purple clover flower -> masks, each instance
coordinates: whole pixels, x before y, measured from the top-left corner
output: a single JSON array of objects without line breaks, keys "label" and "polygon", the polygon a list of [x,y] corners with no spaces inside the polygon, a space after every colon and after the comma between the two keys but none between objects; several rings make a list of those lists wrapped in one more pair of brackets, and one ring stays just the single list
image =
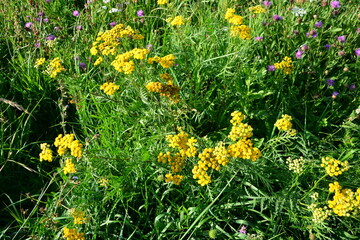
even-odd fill
[{"label": "purple clover flower", "polygon": [[147,44],[146,47],[149,51],[152,51],[153,49],[153,45],[151,44]]},{"label": "purple clover flower", "polygon": [[346,41],[346,39],[344,35],[342,36],[337,37],[337,40],[342,43],[345,43]]},{"label": "purple clover flower", "polygon": [[239,231],[240,234],[246,234],[247,233],[246,230],[246,226],[242,226],[240,230]]},{"label": "purple clover flower", "polygon": [[325,46],[324,44],[324,47],[327,51],[328,50],[332,47],[331,46],[330,44],[326,44]]},{"label": "purple clover flower", "polygon": [[263,37],[262,36],[259,36],[254,38],[256,41],[263,41]]},{"label": "purple clover flower", "polygon": [[356,85],[354,84],[352,84],[348,87],[351,91],[352,90],[356,89]]},{"label": "purple clover flower", "polygon": [[79,67],[83,70],[85,70],[87,66],[86,65],[85,63],[81,62],[80,64],[79,62]]},{"label": "purple clover flower", "polygon": [[47,38],[46,36],[46,40],[50,40],[51,41],[55,40],[56,37],[54,35],[50,34]]},{"label": "purple clover flower", "polygon": [[313,30],[311,30],[311,31],[306,33],[306,37],[309,37],[314,38],[318,36],[318,35],[317,31]]},{"label": "purple clover flower", "polygon": [[136,13],[138,17],[144,17],[145,15],[144,11],[142,10],[138,10]]},{"label": "purple clover flower", "polygon": [[84,28],[80,25],[79,24],[76,28],[76,30],[82,30]]},{"label": "purple clover flower", "polygon": [[111,26],[112,27],[116,26],[116,22],[112,22],[108,24]]},{"label": "purple clover flower", "polygon": [[314,25],[314,27],[318,28],[322,28],[323,24],[320,20],[318,23],[317,21]]},{"label": "purple clover flower", "polygon": [[28,22],[25,24],[25,28],[30,28],[31,27],[33,23],[32,22]]},{"label": "purple clover flower", "polygon": [[268,65],[267,68],[268,71],[272,72],[276,70],[275,66],[273,65]]},{"label": "purple clover flower", "polygon": [[304,44],[305,45],[302,45],[300,49],[303,51],[305,51],[309,49],[310,47],[308,45]]},{"label": "purple clover flower", "polygon": [[326,81],[328,85],[329,86],[333,86],[335,82],[335,80],[330,79],[326,79]]},{"label": "purple clover flower", "polygon": [[330,4],[332,8],[340,8],[341,6],[340,7],[340,2],[338,1],[332,1]]},{"label": "purple clover flower", "polygon": [[295,36],[299,35],[299,31],[298,30],[294,30],[293,33]]},{"label": "purple clover flower", "polygon": [[270,1],[263,1],[263,5],[267,7],[270,7],[272,4],[272,2]]},{"label": "purple clover flower", "polygon": [[41,46],[40,42],[37,42],[33,45],[37,48],[40,48]]},{"label": "purple clover flower", "polygon": [[44,22],[46,23],[49,22],[49,18],[44,18],[43,21]]},{"label": "purple clover flower", "polygon": [[298,50],[295,55],[295,56],[297,59],[301,59],[303,56],[304,51]]},{"label": "purple clover flower", "polygon": [[354,52],[357,57],[359,57],[360,55],[360,48],[357,48]]},{"label": "purple clover flower", "polygon": [[344,56],[345,55],[345,51],[339,51],[338,54],[340,56]]},{"label": "purple clover flower", "polygon": [[359,34],[360,34],[360,28],[357,28],[356,33]]},{"label": "purple clover flower", "polygon": [[44,0],[48,3],[51,1],[49,0]]},{"label": "purple clover flower", "polygon": [[278,21],[283,20],[283,17],[275,14],[276,15],[272,15],[274,16],[272,17],[274,21]]},{"label": "purple clover flower", "polygon": [[44,12],[42,12],[42,11],[38,13],[38,16],[43,17],[45,15]]},{"label": "purple clover flower", "polygon": [[76,17],[80,15],[80,12],[76,10],[75,9],[72,13],[72,15]]}]

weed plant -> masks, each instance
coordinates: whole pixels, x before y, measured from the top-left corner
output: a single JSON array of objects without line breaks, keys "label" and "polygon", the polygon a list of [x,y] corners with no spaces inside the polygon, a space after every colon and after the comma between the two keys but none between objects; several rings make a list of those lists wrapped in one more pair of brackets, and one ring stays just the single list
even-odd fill
[{"label": "weed plant", "polygon": [[360,15],[357,1],[303,0],[280,1],[186,0],[134,0],[130,1],[102,0],[77,1],[73,0],[30,0],[10,1],[0,0],[1,33],[0,38],[0,108],[1,144],[0,153],[1,239],[294,239],[358,239],[360,235],[359,221],[360,205],[359,159],[360,155],[360,80]]}]

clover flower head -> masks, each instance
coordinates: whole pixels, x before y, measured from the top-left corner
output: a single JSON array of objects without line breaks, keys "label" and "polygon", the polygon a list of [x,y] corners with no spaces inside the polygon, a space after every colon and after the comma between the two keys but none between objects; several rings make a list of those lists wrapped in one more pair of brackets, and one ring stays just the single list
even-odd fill
[{"label": "clover flower head", "polygon": [[268,65],[267,68],[267,70],[271,72],[276,70],[275,66],[273,65]]},{"label": "clover flower head", "polygon": [[323,24],[320,20],[318,23],[317,21],[314,25],[314,27],[318,28],[322,28]]},{"label": "clover flower head", "polygon": [[272,4],[272,2],[270,1],[263,1],[263,5],[267,7],[270,7]]},{"label": "clover flower head", "polygon": [[246,226],[242,226],[240,230],[239,231],[240,234],[246,234],[247,233],[246,230]]},{"label": "clover flower head", "polygon": [[275,21],[279,21],[283,20],[283,17],[275,14],[276,15],[273,15],[272,19]]},{"label": "clover flower head", "polygon": [[262,36],[259,36],[254,38],[256,41],[263,41],[263,37]]},{"label": "clover flower head", "polygon": [[138,10],[136,13],[138,17],[144,17],[145,15],[144,11],[142,10]]},{"label": "clover flower head", "polygon": [[335,80],[330,79],[326,79],[327,85],[329,86],[333,86],[335,82]]},{"label": "clover flower head", "polygon": [[360,48],[357,48],[354,52],[357,57],[359,57],[360,55]]},{"label": "clover flower head", "polygon": [[337,39],[340,43],[345,43],[346,42],[346,38],[343,34],[342,36],[338,36]]},{"label": "clover flower head", "polygon": [[46,40],[52,41],[55,40],[56,37],[54,35],[50,34],[47,38],[46,36]]},{"label": "clover flower head", "polygon": [[306,33],[306,37],[308,37],[311,38],[309,37],[314,38],[318,36],[318,35],[317,31],[313,30],[310,31]]},{"label": "clover flower head", "polygon": [[32,22],[28,22],[25,24],[25,28],[29,28],[34,24]]},{"label": "clover flower head", "polygon": [[325,46],[324,44],[324,47],[327,51],[328,50],[332,47],[331,46],[330,44],[326,44]]},{"label": "clover flower head", "polygon": [[304,51],[298,50],[295,55],[295,56],[297,59],[301,59],[303,56]]},{"label": "clover flower head", "polygon": [[75,9],[72,13],[72,15],[76,17],[80,15],[80,12],[76,10]]},{"label": "clover flower head", "polygon": [[340,8],[341,6],[340,7],[340,2],[338,1],[332,1],[330,4],[332,8]]}]

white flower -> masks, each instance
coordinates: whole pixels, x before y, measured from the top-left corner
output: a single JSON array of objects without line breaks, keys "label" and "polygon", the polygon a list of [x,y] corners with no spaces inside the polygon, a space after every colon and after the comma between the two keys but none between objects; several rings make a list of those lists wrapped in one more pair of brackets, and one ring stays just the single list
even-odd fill
[{"label": "white flower", "polygon": [[110,13],[119,12],[120,10],[116,8],[112,8],[109,12]]},{"label": "white flower", "polygon": [[102,8],[106,10],[108,8],[106,6],[102,6]]},{"label": "white flower", "polygon": [[292,7],[292,12],[295,16],[299,16],[301,17],[307,13],[305,9],[296,7],[294,7],[293,9]]},{"label": "white flower", "polygon": [[105,4],[110,2],[110,0],[103,0],[103,1]]}]

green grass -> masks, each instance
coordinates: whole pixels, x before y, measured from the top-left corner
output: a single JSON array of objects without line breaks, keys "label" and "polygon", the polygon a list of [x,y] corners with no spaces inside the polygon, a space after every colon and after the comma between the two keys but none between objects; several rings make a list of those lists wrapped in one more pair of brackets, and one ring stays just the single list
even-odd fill
[{"label": "green grass", "polygon": [[[329,184],[338,181],[344,189],[351,189],[354,193],[360,188],[359,175],[360,139],[359,57],[353,52],[360,47],[356,24],[359,20],[355,1],[340,1],[341,9],[323,6],[320,1],[287,3],[275,0],[265,13],[257,14],[249,12],[248,8],[257,5],[259,1],[232,1],[228,0],[190,1],[171,0],[167,5],[159,5],[154,1],[91,1],[87,4],[83,1],[0,1],[0,18],[2,25],[0,37],[0,193],[1,239],[64,239],[64,227],[77,229],[87,239],[355,239],[360,235],[359,220],[359,205],[355,204],[350,216],[340,216],[333,211],[325,220],[318,222],[312,220],[315,209],[309,206],[325,207],[334,196],[329,190]],[[252,143],[261,151],[262,156],[255,161],[231,157],[229,163],[218,171],[211,169],[207,171],[213,182],[201,187],[193,177],[192,169],[199,161],[198,155],[206,148],[215,148],[220,141],[228,146],[234,143],[228,136],[231,129],[231,114],[238,110],[247,116],[246,121],[253,129]],[[152,48],[144,60],[135,59],[135,71],[131,74],[118,73],[111,64],[115,56],[104,56],[104,61],[98,66],[93,65],[98,56],[91,56],[90,50],[99,33],[112,29],[110,22],[130,26],[141,33],[144,39],[134,41],[129,38],[119,39],[118,54],[137,48]],[[179,186],[165,180],[165,175],[171,172],[170,166],[157,161],[158,153],[177,152],[167,143],[166,136],[179,134],[179,127],[196,140],[197,155],[186,158],[181,174],[184,178]],[[172,77],[173,84],[180,87],[180,101],[176,104],[168,98],[147,90],[146,85],[150,82],[167,83],[158,76],[168,72]],[[58,156],[54,142],[58,134],[71,134],[83,144],[82,157],[77,159],[68,154]],[[230,35],[231,24],[224,18],[227,8],[235,8],[236,12],[251,29],[251,39],[245,40]],[[321,159],[328,156],[350,164],[350,169],[336,177],[329,176],[321,165]],[[292,117],[292,127],[297,131],[294,136],[278,130],[274,125],[285,113]],[[282,61],[287,56],[293,59],[294,71],[287,76],[281,69],[268,72],[268,66]],[[45,71],[48,62],[56,57],[60,58],[65,70],[52,79]],[[147,64],[148,57],[175,55],[175,65],[165,69],[156,63]],[[53,162],[39,161],[40,143],[50,143],[54,156]],[[68,213],[71,208],[82,210],[88,219],[83,225],[74,224],[74,218]],[[304,166],[299,173],[291,171],[286,159],[305,158]],[[121,87],[109,97],[99,87],[106,82],[113,82]],[[183,26],[171,26],[165,19],[182,15],[186,20]],[[63,174],[66,158],[72,158],[77,173]],[[290,9],[296,6],[305,9],[307,13],[303,16],[295,16]],[[305,44],[309,47],[298,60],[294,54]],[[47,62],[38,68],[33,67],[38,58],[46,58]],[[317,38],[309,38],[305,34],[313,29],[318,32]],[[283,21],[273,21],[273,14],[282,15]],[[336,39],[343,34],[347,41],[343,44]],[[314,24],[320,20],[323,24],[323,28],[315,28]],[[136,12],[142,8],[145,17],[137,16]],[[57,38],[52,42],[45,39],[51,34]],[[238,233],[242,226],[246,227],[247,234]],[[79,17],[71,15],[74,10],[80,11]],[[336,80],[332,86],[327,83],[327,79]],[[27,22],[33,23],[29,29],[24,27]],[[108,13],[113,8],[118,8],[118,12]],[[324,48],[325,44],[331,44],[329,51]],[[86,63],[86,68],[80,67],[79,63]],[[262,35],[263,41],[254,40]],[[40,12],[45,13],[38,22]],[[332,92],[340,92],[335,98]],[[316,191],[318,198],[312,197]]]}]

